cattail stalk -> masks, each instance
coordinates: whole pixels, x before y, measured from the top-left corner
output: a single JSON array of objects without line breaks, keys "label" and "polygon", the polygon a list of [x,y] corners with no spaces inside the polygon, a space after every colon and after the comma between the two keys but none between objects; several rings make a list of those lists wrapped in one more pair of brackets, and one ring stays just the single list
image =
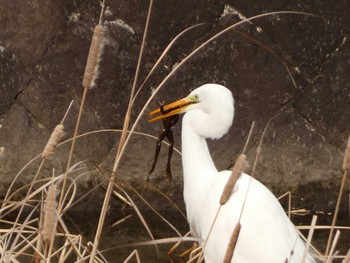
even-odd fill
[{"label": "cattail stalk", "polygon": [[58,124],[55,128],[50,137],[43,151],[42,156],[43,159],[48,159],[53,153],[55,148],[61,139],[64,131],[64,127],[62,124]]},{"label": "cattail stalk", "polygon": [[333,259],[334,251],[338,241],[339,240],[340,232],[338,229],[335,235],[334,240],[333,239],[332,244],[329,256],[326,262],[327,263],[332,263]]},{"label": "cattail stalk", "polygon": [[235,164],[232,170],[231,176],[229,178],[222,193],[220,200],[220,205],[224,205],[228,201],[230,197],[236,182],[242,173],[245,167],[246,161],[246,156],[245,154],[241,154],[237,159]]},{"label": "cattail stalk", "polygon": [[317,216],[315,215],[313,215],[312,220],[310,227],[310,228],[307,239],[303,256],[301,263],[305,263],[308,255],[311,242],[315,228],[317,219]]},{"label": "cattail stalk", "polygon": [[56,196],[58,193],[56,184],[52,184],[49,188],[47,194],[45,202],[44,211],[44,219],[42,233],[42,237],[45,243],[50,243],[52,236],[55,235],[56,230],[55,227],[58,217],[57,205]]},{"label": "cattail stalk", "polygon": [[85,69],[83,80],[83,86],[85,89],[89,89],[93,87],[94,86],[98,71],[98,64],[99,58],[102,52],[103,46],[103,27],[100,23],[94,28],[94,33],[92,38],[89,52]]},{"label": "cattail stalk", "polygon": [[336,204],[335,211],[334,213],[331,227],[326,248],[325,256],[326,260],[329,255],[329,251],[333,235],[340,206],[346,182],[350,168],[350,135],[347,143],[347,147],[345,151],[343,163],[343,171],[344,169],[343,178],[340,187]]},{"label": "cattail stalk", "polygon": [[350,247],[347,252],[346,256],[343,262],[344,263],[350,263]]},{"label": "cattail stalk", "polygon": [[102,230],[109,205],[110,198],[112,193],[116,176],[116,171],[128,140],[130,137],[130,133],[128,138],[125,133],[128,129],[130,119],[132,104],[135,92],[138,79],[138,75],[140,70],[141,61],[143,56],[144,47],[146,40],[151,13],[153,2],[153,0],[150,0],[146,23],[142,40],[140,52],[136,68],[136,70],[129,100],[128,108],[124,120],[123,129],[115,158],[114,164],[105,196],[101,210],[100,216],[96,232],[90,257],[89,263],[93,263],[101,237]]},{"label": "cattail stalk", "polygon": [[224,258],[224,263],[230,263],[232,259],[235,248],[237,243],[241,228],[241,225],[239,221],[235,226],[235,227],[232,234],[228,245],[226,251]]},{"label": "cattail stalk", "polygon": [[345,152],[343,161],[343,165],[342,167],[344,171],[349,170],[350,170],[350,135],[347,142],[347,146]]}]

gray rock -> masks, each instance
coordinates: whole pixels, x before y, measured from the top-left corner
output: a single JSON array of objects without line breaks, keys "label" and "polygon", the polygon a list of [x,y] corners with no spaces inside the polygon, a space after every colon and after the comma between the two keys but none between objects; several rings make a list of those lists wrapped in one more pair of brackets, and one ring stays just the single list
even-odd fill
[{"label": "gray rock", "polygon": [[[205,22],[209,24],[193,30],[180,38],[138,94],[131,116],[132,123],[156,86],[190,52],[222,29],[247,17],[275,10],[297,10],[314,13],[331,21],[312,16],[285,14],[263,17],[241,25],[212,41],[189,60],[169,79],[148,107],[147,112],[157,107],[159,101],[170,101],[187,95],[189,91],[209,81],[225,85],[232,90],[236,103],[234,126],[224,139],[209,143],[212,155],[219,169],[230,168],[243,148],[252,122],[256,121],[256,129],[248,148],[249,162],[254,162],[256,148],[266,123],[273,118],[263,143],[263,149],[255,176],[278,194],[291,190],[296,207],[304,207],[317,210],[332,210],[341,175],[340,166],[349,128],[349,87],[347,76],[350,67],[348,53],[348,31],[338,23],[348,25],[347,1],[340,2],[336,5],[327,3],[271,1],[196,1],[155,1],[137,87],[141,84],[149,71],[166,46],[181,31],[197,23]],[[0,112],[1,116],[0,143],[5,149],[0,168],[0,180],[6,186],[24,165],[42,151],[52,130],[61,121],[70,102],[74,100],[73,106],[64,122],[66,140],[72,136],[83,92],[82,79],[94,26],[98,23],[100,8],[98,1],[48,1],[34,0],[29,3],[5,0],[0,3],[0,24],[5,25],[0,32]],[[79,133],[105,129],[122,129],[135,70],[148,6],[148,1],[108,1],[104,19],[105,39],[96,87],[88,91]],[[77,141],[73,163],[83,160],[90,173],[82,181],[82,189],[89,189],[110,175],[120,134],[110,131],[85,136]],[[150,200],[154,192],[142,181],[147,178],[155,147],[155,139],[142,135],[133,135],[120,164],[118,178],[132,182]],[[171,185],[164,177],[166,146],[164,146],[156,169],[150,182],[169,195],[182,207],[182,181],[180,156],[175,153],[172,161],[174,181]],[[47,163],[41,176],[51,176],[54,166],[59,173],[65,170],[70,143],[58,147],[58,151]],[[157,137],[161,124],[149,124],[145,114],[135,130]],[[97,209],[104,192],[90,198],[95,205],[81,204],[80,208]],[[30,181],[37,167],[33,163],[21,178],[23,184]],[[180,148],[180,123],[174,128],[176,147]],[[153,204],[160,208],[171,208],[161,199],[156,199]],[[321,189],[327,193],[316,203],[315,197]],[[7,189],[4,185],[1,194]]]}]

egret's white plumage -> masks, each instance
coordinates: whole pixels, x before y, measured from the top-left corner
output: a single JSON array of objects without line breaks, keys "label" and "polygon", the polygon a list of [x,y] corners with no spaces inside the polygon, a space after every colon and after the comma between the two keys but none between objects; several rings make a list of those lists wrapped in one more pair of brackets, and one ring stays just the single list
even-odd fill
[{"label": "egret's white plumage", "polygon": [[[183,117],[182,128],[182,158],[184,178],[184,194],[187,216],[193,236],[205,241],[219,207],[219,201],[224,187],[232,171],[218,172],[210,155],[205,138],[219,138],[226,134],[232,124],[234,112],[234,102],[231,92],[225,87],[215,84],[206,84],[192,91],[189,96],[177,103],[175,113],[187,112]],[[259,262],[268,263],[301,263],[305,248],[304,242],[303,242],[275,196],[263,184],[246,174],[242,174],[236,184],[229,200],[221,209],[216,221],[204,248],[205,263],[222,262],[233,230],[238,221],[250,181],[250,186],[241,220],[241,229],[232,261],[240,263],[255,263]],[[305,262],[316,262],[309,254]],[[178,108],[180,104],[185,107]]]}]

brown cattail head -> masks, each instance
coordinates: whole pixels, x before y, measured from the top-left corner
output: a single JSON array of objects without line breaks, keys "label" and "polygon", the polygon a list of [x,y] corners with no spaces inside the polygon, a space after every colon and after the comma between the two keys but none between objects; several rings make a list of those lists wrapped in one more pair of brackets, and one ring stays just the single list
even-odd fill
[{"label": "brown cattail head", "polygon": [[230,177],[227,182],[222,193],[220,200],[220,205],[224,205],[229,199],[233,190],[234,186],[235,186],[236,182],[244,170],[246,162],[246,156],[245,154],[241,154],[237,159],[235,164],[233,168],[232,167],[232,172]]},{"label": "brown cattail head", "polygon": [[2,159],[4,155],[5,149],[4,147],[0,147],[0,161]]},{"label": "brown cattail head", "polygon": [[44,217],[42,233],[42,237],[44,241],[49,243],[50,242],[53,235],[55,235],[55,227],[58,217],[57,205],[56,196],[58,193],[58,189],[56,185],[52,184],[49,188],[47,194],[44,207]]},{"label": "brown cattail head", "polygon": [[235,226],[235,227],[232,234],[227,248],[226,251],[224,258],[224,263],[230,263],[232,259],[233,255],[238,239],[241,228],[241,225],[239,221]]},{"label": "brown cattail head", "polygon": [[103,46],[103,26],[99,24],[95,27],[94,32],[92,39],[88,56],[84,74],[83,81],[83,87],[86,89],[92,88],[94,85],[97,76],[98,70],[98,64],[99,58],[102,52]]},{"label": "brown cattail head", "polygon": [[347,145],[344,156],[343,163],[343,168],[344,172],[346,170],[350,170],[350,135],[347,142]]},{"label": "brown cattail head", "polygon": [[46,145],[42,154],[42,158],[44,159],[48,159],[53,153],[55,148],[61,139],[64,131],[64,126],[61,124],[60,124],[56,126],[49,139]]}]

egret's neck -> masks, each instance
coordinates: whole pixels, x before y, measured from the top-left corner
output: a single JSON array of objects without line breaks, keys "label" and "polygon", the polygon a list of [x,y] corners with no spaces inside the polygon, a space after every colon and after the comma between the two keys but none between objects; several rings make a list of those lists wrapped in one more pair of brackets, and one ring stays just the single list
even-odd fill
[{"label": "egret's neck", "polygon": [[202,193],[205,193],[207,189],[203,189],[211,186],[210,181],[214,181],[217,170],[210,155],[208,147],[205,138],[200,136],[194,132],[190,125],[188,125],[185,119],[186,115],[183,120],[182,131],[182,157],[184,180],[184,188],[185,202],[186,200],[186,192],[190,195],[196,194],[197,190]]}]

